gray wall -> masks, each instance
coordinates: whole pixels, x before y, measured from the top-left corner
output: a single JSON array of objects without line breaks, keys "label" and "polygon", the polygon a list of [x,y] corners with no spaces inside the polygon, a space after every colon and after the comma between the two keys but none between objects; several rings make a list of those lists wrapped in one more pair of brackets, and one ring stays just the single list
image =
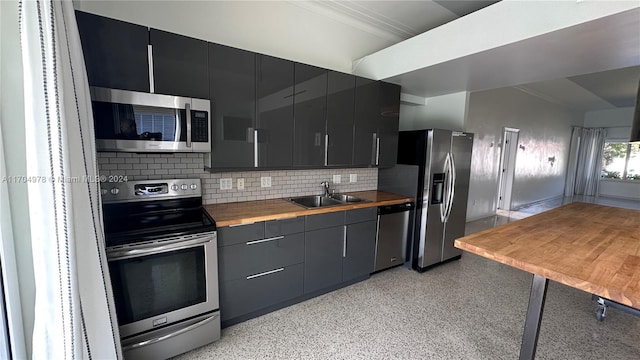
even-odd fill
[{"label": "gray wall", "polygon": [[468,92],[460,92],[435,97],[425,98],[425,105],[409,105],[401,103],[399,119],[399,130],[413,130],[437,128],[461,131],[464,127],[465,119],[467,114]]},{"label": "gray wall", "polygon": [[[467,219],[471,220],[493,215],[496,211],[502,138],[504,127],[520,128],[519,141],[519,148],[517,154],[512,196],[512,209],[546,199],[562,196],[566,171],[572,125],[582,125],[584,114],[538,98],[513,88],[498,89],[470,93],[466,130],[475,133],[472,162]],[[552,166],[548,160],[549,157],[555,157],[556,161]]]}]

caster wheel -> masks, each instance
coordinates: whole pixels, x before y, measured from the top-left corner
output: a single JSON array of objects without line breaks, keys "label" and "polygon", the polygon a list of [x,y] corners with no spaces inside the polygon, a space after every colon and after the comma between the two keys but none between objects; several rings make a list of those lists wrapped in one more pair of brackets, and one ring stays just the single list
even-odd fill
[{"label": "caster wheel", "polygon": [[602,306],[599,306],[596,312],[596,318],[598,321],[602,321],[605,319],[606,315],[606,307]]}]

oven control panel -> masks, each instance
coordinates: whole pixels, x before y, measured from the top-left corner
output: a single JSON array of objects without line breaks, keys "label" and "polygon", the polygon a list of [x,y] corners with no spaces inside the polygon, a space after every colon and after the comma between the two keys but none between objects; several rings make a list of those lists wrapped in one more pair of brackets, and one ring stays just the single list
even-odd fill
[{"label": "oven control panel", "polygon": [[202,197],[201,183],[201,179],[172,179],[170,180],[151,180],[133,181],[110,183],[105,182],[101,183],[101,187],[102,203],[108,203],[153,200],[190,197]]}]

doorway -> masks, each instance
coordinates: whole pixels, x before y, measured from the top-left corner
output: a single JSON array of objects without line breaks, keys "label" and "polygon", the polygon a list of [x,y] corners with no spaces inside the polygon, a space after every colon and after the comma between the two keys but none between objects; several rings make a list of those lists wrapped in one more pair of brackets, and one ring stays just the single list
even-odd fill
[{"label": "doorway", "polygon": [[508,211],[511,211],[511,199],[514,175],[515,171],[515,163],[518,143],[519,129],[513,128],[504,128],[502,148],[502,153],[499,171],[499,187],[497,208]]}]

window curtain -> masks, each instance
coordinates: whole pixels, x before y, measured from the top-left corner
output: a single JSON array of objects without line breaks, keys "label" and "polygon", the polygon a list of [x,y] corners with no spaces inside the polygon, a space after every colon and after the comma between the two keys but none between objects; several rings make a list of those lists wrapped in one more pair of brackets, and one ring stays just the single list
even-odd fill
[{"label": "window curtain", "polygon": [[578,159],[578,164],[576,174],[575,193],[589,196],[593,196],[597,195],[601,169],[604,142],[606,135],[606,130],[603,128],[585,128],[582,129]]},{"label": "window curtain", "polygon": [[578,158],[580,147],[580,139],[582,132],[583,128],[579,127],[573,127],[571,137],[569,158],[567,166],[567,171],[565,180],[565,184],[564,197],[572,197],[575,193],[576,183],[576,179],[578,163]]},{"label": "window curtain", "polygon": [[92,115],[86,72],[72,1],[28,0],[19,2],[19,19],[23,61],[27,174],[32,249],[35,283],[35,316],[32,349],[32,359],[122,359],[115,311],[106,258],[101,210]]}]

